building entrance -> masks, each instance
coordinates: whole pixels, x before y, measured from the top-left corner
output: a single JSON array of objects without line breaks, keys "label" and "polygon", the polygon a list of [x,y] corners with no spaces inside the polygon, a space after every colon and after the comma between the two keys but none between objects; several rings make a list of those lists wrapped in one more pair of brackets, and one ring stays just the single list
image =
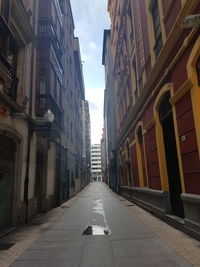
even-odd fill
[{"label": "building entrance", "polygon": [[15,154],[16,148],[15,143],[12,139],[2,135],[0,135],[0,230],[4,229],[11,226],[12,222],[12,210],[13,194],[13,190],[15,171]]},{"label": "building entrance", "polygon": [[181,188],[180,174],[178,161],[177,150],[175,135],[174,124],[173,120],[172,107],[169,101],[170,97],[170,93],[167,93],[164,97],[160,105],[159,111],[160,121],[162,126],[163,132],[165,152],[166,156],[168,176],[169,182],[170,197],[171,205],[171,210],[172,214],[176,215],[176,216],[184,218],[184,211],[183,204],[181,198],[182,189]]}]

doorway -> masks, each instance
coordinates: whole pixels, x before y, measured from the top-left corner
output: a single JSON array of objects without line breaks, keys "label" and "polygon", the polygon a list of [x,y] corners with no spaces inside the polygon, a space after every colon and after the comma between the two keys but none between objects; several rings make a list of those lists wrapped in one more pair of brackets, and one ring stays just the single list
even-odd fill
[{"label": "doorway", "polygon": [[13,192],[14,183],[15,171],[15,157],[16,147],[15,143],[11,138],[1,135],[0,136],[0,230],[2,230],[6,228],[11,226],[12,222],[12,212]]},{"label": "doorway", "polygon": [[176,142],[173,117],[172,111],[172,107],[169,101],[170,97],[170,93],[168,92],[163,98],[160,104],[159,110],[159,114],[160,122],[162,126],[164,142],[165,153],[166,157],[167,168],[169,184],[170,197],[171,207],[171,213],[176,216],[183,218],[184,218],[184,212],[183,203],[181,199],[182,188],[181,187],[180,173],[178,159]]},{"label": "doorway", "polygon": [[142,130],[142,126],[139,126],[139,127],[137,131],[137,135],[139,146],[140,151],[141,155],[142,172],[143,176],[144,187],[147,187],[147,179],[145,158],[144,143],[143,135]]}]

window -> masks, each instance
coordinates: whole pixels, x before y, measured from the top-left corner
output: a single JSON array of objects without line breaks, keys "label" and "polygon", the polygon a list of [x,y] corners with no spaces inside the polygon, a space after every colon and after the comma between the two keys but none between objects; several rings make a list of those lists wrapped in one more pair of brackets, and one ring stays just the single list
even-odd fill
[{"label": "window", "polygon": [[139,143],[142,143],[143,141],[142,128],[141,126],[140,126],[137,132],[138,140]]},{"label": "window", "polygon": [[153,21],[154,30],[155,38],[155,43],[154,50],[156,57],[157,57],[163,45],[162,38],[161,28],[160,19],[158,3],[158,0],[155,0],[153,4],[151,9]]},{"label": "window", "polygon": [[41,35],[45,35],[47,32],[47,26],[46,22],[41,22],[39,26],[39,31]]},{"label": "window", "polygon": [[67,117],[67,137],[69,137],[69,117]]},{"label": "window", "polygon": [[132,10],[131,3],[130,1],[128,11],[128,15],[129,21],[128,19],[128,24],[130,28],[130,34],[129,32],[130,35],[129,36],[132,44],[134,39],[133,24],[133,19]]},{"label": "window", "polygon": [[70,132],[71,142],[73,142],[73,125],[74,124],[70,123]]},{"label": "window", "polygon": [[51,92],[55,99],[56,99],[57,95],[56,94],[56,75],[52,67],[51,68],[51,75],[50,79],[51,85],[50,83]]},{"label": "window", "polygon": [[46,90],[46,75],[45,73],[41,73],[40,75],[39,88],[39,96],[40,94],[39,107],[41,108],[45,108],[45,104],[46,102],[45,98]]},{"label": "window", "polygon": [[198,84],[200,87],[200,56],[199,59],[198,59],[196,67],[197,71]]},{"label": "window", "polygon": [[133,83],[134,93],[135,99],[136,101],[138,97],[138,93],[137,78],[137,73],[136,66],[136,62],[135,57],[132,62],[133,74]]},{"label": "window", "polygon": [[9,15],[10,1],[11,0],[0,0],[0,11],[6,21],[8,22]]}]

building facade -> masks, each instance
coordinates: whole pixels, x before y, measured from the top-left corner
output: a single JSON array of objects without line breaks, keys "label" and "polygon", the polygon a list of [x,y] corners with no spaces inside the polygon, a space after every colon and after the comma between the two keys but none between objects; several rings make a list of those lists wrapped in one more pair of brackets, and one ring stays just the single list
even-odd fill
[{"label": "building facade", "polygon": [[83,103],[83,123],[84,121],[83,128],[83,133],[84,139],[83,137],[84,143],[84,147],[83,156],[85,163],[85,180],[87,185],[90,181],[91,175],[91,126],[90,119],[89,104],[87,100],[84,100]]},{"label": "building facade", "polygon": [[[19,1],[1,0],[0,3],[0,178],[0,230],[7,228],[25,221],[28,216],[28,198],[30,203],[34,203],[34,191],[32,187],[28,192],[27,187],[29,178],[30,183],[34,183],[35,175],[35,171],[34,148],[36,140],[35,135],[30,139],[30,118],[35,114],[34,103],[35,99],[34,94],[36,71],[36,48],[35,37],[37,33],[37,15],[38,1]],[[33,171],[29,174],[29,165],[33,166]]]},{"label": "building facade", "polygon": [[116,108],[115,99],[115,91],[113,90],[114,86],[113,69],[113,60],[111,40],[111,30],[104,30],[103,51],[102,59],[102,63],[105,67],[105,74],[106,88],[104,92],[104,128],[103,137],[104,143],[105,157],[104,162],[105,160],[104,175],[105,175],[107,184],[115,191],[117,191],[117,168],[116,139],[116,123],[115,112],[116,114],[115,106]]},{"label": "building facade", "polygon": [[[78,192],[88,183],[86,162],[84,156],[85,147],[83,126],[89,123],[89,107],[87,111],[87,118],[83,117],[83,101],[85,101],[85,92],[82,71],[81,59],[78,39],[74,35],[74,25],[71,7],[69,0],[0,0],[0,114],[0,230],[29,221],[37,214],[45,212],[67,200]],[[90,143],[90,135],[86,141]]]},{"label": "building facade", "polygon": [[95,145],[91,145],[91,180],[94,181],[102,181],[102,174],[101,157],[101,145],[99,144],[93,144]]},{"label": "building facade", "polygon": [[144,207],[152,211],[165,219],[181,221],[183,229],[189,229],[194,235],[200,232],[199,208],[200,202],[200,110],[198,104],[200,100],[200,67],[200,50],[199,27],[186,29],[181,26],[187,15],[200,13],[200,1],[187,1],[183,0],[171,1],[146,0],[127,1],[108,0],[108,8],[112,22],[111,35],[113,59],[114,81],[113,89],[115,93],[116,109],[116,124],[118,160],[118,182],[122,194]]}]

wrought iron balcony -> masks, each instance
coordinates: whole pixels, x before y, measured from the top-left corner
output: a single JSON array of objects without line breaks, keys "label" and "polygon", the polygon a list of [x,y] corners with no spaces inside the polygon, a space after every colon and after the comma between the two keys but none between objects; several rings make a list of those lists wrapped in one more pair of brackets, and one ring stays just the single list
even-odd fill
[{"label": "wrought iron balcony", "polygon": [[52,111],[55,117],[55,122],[58,126],[60,128],[64,127],[63,126],[63,115],[64,111],[62,109],[58,104],[54,98],[51,94],[39,94],[41,95],[37,95],[38,103],[38,115],[40,115],[42,114],[44,110],[49,109]]},{"label": "wrought iron balcony", "polygon": [[4,55],[0,52],[0,81],[2,85],[2,92],[12,99],[12,100],[16,101],[17,93],[17,89],[18,79],[15,74],[12,67],[7,60]]}]

